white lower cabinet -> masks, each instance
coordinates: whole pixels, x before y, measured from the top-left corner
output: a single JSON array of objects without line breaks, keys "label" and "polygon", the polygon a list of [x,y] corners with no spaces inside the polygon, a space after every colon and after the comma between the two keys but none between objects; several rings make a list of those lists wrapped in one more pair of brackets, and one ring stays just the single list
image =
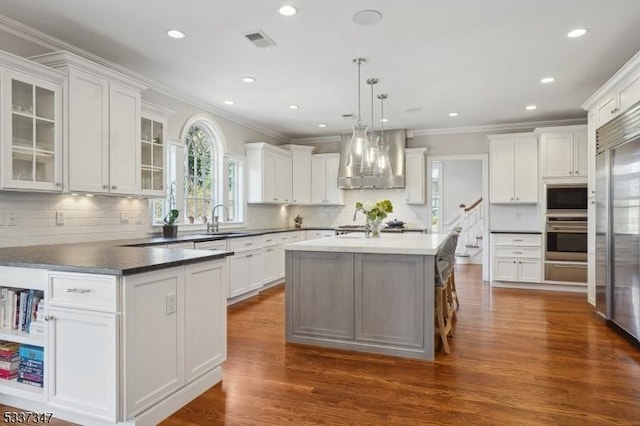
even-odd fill
[{"label": "white lower cabinet", "polygon": [[260,248],[253,250],[245,251],[237,253],[230,258],[230,286],[229,297],[232,298],[256,289],[262,286],[263,282],[263,250]]},{"label": "white lower cabinet", "polygon": [[53,407],[58,407],[80,414],[112,422],[117,420],[118,371],[117,370],[119,349],[117,335],[119,323],[117,314],[53,307],[49,307],[49,344],[48,348],[49,370],[49,404]]},{"label": "white lower cabinet", "polygon": [[186,267],[186,282],[190,283],[185,287],[185,366],[185,382],[190,382],[220,364],[226,360],[226,308],[228,271],[226,258],[217,262],[191,265]]},{"label": "white lower cabinet", "polygon": [[117,420],[118,395],[119,383],[118,367],[119,349],[118,332],[120,323],[116,297],[117,293],[117,280],[115,276],[63,273],[50,273],[48,277],[49,296],[48,319],[48,349],[47,354],[49,365],[47,375],[49,383],[48,391],[50,404],[75,413],[112,422]]},{"label": "white lower cabinet", "polygon": [[124,414],[126,419],[133,417],[137,414],[173,393],[185,383],[185,374],[184,350],[185,346],[185,310],[184,305],[185,275],[183,266],[153,272],[125,277],[124,288],[124,359]]},{"label": "white lower cabinet", "polygon": [[542,242],[540,234],[492,234],[492,242],[491,252],[493,258],[491,272],[491,281],[497,281],[526,282],[542,282]]},{"label": "white lower cabinet", "polygon": [[275,281],[279,276],[279,269],[278,265],[280,248],[276,246],[264,247],[264,283],[269,283]]}]

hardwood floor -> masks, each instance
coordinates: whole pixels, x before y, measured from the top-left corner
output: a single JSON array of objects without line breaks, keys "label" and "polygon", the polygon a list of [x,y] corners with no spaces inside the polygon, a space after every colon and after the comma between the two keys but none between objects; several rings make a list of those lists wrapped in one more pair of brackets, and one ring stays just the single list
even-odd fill
[{"label": "hardwood floor", "polygon": [[486,424],[531,425],[640,424],[640,352],[616,334],[597,318],[583,294],[494,289],[481,282],[480,267],[459,265],[455,274],[461,303],[450,355],[438,351],[435,363],[284,344],[284,289],[280,287],[263,293],[258,298],[230,307],[228,325],[228,360],[224,366],[224,381],[166,420],[165,425],[190,425],[371,424]]},{"label": "hardwood floor", "polygon": [[284,290],[282,286],[266,291],[256,298],[230,307],[228,318],[228,359],[224,366],[224,380],[165,421],[163,425],[306,425],[317,424],[388,425],[440,424],[453,425],[593,425],[603,424],[640,425],[640,351],[616,334],[597,318],[583,294],[491,289],[480,281],[480,269],[476,266],[457,266],[456,281],[461,303],[450,355],[438,351],[435,362],[428,362],[284,344]]}]

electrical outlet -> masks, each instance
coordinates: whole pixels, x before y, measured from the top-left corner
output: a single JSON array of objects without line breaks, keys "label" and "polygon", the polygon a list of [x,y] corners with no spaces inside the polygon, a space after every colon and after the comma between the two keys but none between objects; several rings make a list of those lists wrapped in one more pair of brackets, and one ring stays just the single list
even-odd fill
[{"label": "electrical outlet", "polygon": [[121,224],[125,224],[129,223],[129,221],[128,216],[126,212],[121,212],[120,215],[120,222]]},{"label": "electrical outlet", "polygon": [[166,315],[170,315],[176,312],[176,295],[175,293],[171,293],[166,295]]},{"label": "electrical outlet", "polygon": [[141,212],[137,212],[135,216],[135,223],[138,224],[142,224],[142,216]]},{"label": "electrical outlet", "polygon": [[65,220],[64,216],[64,212],[60,211],[57,211],[56,214],[56,225],[60,226],[64,225],[64,220]]},{"label": "electrical outlet", "polygon": [[14,211],[10,211],[8,215],[8,225],[11,226],[16,226],[17,224],[16,218],[16,214]]}]

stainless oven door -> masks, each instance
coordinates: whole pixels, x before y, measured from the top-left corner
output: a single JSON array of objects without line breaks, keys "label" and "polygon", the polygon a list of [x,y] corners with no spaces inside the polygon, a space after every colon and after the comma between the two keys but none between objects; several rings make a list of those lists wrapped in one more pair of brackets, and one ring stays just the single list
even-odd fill
[{"label": "stainless oven door", "polygon": [[576,261],[587,261],[587,229],[586,222],[573,222],[569,223],[563,222],[547,223],[546,242],[546,260]]}]

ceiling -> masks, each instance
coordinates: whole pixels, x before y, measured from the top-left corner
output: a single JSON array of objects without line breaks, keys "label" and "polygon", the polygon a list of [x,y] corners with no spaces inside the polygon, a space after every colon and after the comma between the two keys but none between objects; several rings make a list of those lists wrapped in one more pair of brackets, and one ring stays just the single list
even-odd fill
[{"label": "ceiling", "polygon": [[[363,83],[368,76],[381,80],[374,90],[390,95],[385,105],[386,128],[437,129],[586,117],[579,106],[640,49],[640,0],[455,0],[186,0],[80,0],[46,1],[1,0],[0,13],[208,103],[216,109],[251,122],[290,138],[312,137],[349,132],[353,121],[341,117],[346,113],[357,113],[357,69],[351,59],[362,56],[369,61],[362,69],[362,117],[368,123],[371,119],[370,87]],[[380,10],[384,18],[377,25],[361,26],[351,21],[355,12],[366,9]],[[262,29],[277,45],[261,50],[246,40],[243,34]],[[300,13],[290,17],[281,16],[277,10],[286,3],[295,5]],[[169,39],[165,34],[167,29],[180,29],[188,35],[182,40]],[[565,35],[578,26],[590,30],[582,38],[570,39]],[[553,75],[555,82],[544,86],[539,79]],[[375,100],[376,129],[379,125],[379,101]],[[240,81],[243,76],[256,77],[251,85]],[[224,100],[235,100],[235,106],[224,105]],[[524,110],[530,103],[538,107],[533,111]],[[459,112],[459,117],[449,117],[449,112]],[[288,108],[291,104],[300,105],[296,111]]]}]

